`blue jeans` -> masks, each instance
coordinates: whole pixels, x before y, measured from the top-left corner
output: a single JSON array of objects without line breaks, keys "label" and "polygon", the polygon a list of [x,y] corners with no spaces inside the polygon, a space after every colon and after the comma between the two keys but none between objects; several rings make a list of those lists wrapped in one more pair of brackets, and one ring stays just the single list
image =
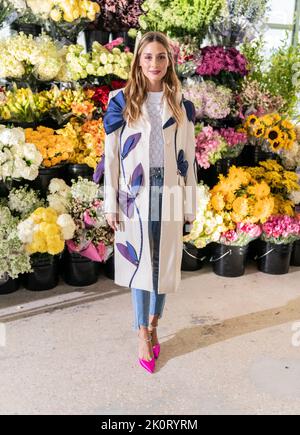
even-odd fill
[{"label": "blue jeans", "polygon": [[166,294],[158,294],[159,251],[161,224],[162,190],[164,180],[163,173],[160,169],[156,168],[154,169],[150,168],[150,186],[149,209],[149,218],[148,225],[150,246],[152,257],[153,279],[153,290],[150,291],[133,288],[131,289],[134,314],[134,322],[133,329],[138,330],[140,326],[149,327],[149,315],[158,315],[158,318],[161,318],[164,309]]}]

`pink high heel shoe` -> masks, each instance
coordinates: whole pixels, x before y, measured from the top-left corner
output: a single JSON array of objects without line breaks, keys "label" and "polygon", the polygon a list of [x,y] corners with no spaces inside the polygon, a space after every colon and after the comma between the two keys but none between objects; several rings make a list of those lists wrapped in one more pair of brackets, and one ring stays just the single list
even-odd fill
[{"label": "pink high heel shoe", "polygon": [[[156,359],[158,359],[160,352],[160,345],[159,343],[157,344],[152,347],[155,360]],[[155,329],[158,327],[156,326],[152,326],[151,324],[151,330],[149,330],[150,335],[151,334],[153,329]]]},{"label": "pink high heel shoe", "polygon": [[[148,372],[153,373],[155,369],[155,357],[154,357],[149,361],[145,360],[141,358],[139,358],[139,362],[142,367],[148,371]],[[145,341],[147,342],[151,341],[151,338],[147,339],[142,339],[144,338],[139,337],[140,339]]]}]

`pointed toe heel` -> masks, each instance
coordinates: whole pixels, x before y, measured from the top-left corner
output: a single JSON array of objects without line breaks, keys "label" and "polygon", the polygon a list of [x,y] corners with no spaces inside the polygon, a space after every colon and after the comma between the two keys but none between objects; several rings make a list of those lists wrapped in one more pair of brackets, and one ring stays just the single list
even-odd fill
[{"label": "pointed toe heel", "polygon": [[142,359],[139,358],[139,362],[142,367],[148,371],[148,372],[153,373],[155,369],[155,358],[153,358],[149,361]]},{"label": "pointed toe heel", "polygon": [[154,357],[156,360],[159,356],[160,352],[160,345],[158,342],[158,344],[153,346],[153,351]]}]

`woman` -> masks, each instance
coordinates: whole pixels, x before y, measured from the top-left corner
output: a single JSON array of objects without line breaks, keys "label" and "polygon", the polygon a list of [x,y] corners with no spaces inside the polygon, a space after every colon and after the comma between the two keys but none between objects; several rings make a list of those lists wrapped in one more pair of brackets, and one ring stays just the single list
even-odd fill
[{"label": "woman", "polygon": [[180,84],[175,71],[173,52],[165,35],[159,32],[148,32],[141,38],[133,60],[130,78],[125,88],[110,92],[108,108],[104,118],[104,124],[106,133],[105,148],[105,166],[104,199],[106,219],[115,232],[115,284],[131,288],[134,313],[134,330],[139,330],[139,363],[152,374],[160,349],[156,329],[164,309],[166,294],[177,291],[181,277],[183,223],[194,221],[196,214],[197,165],[195,156],[194,105],[183,98]]}]

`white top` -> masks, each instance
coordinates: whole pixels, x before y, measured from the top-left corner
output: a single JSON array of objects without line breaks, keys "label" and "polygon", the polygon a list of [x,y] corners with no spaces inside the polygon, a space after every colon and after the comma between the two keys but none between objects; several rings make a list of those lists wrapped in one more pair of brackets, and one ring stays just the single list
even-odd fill
[{"label": "white top", "polygon": [[162,99],[163,95],[163,91],[159,92],[148,92],[147,96],[146,105],[150,120],[151,124],[150,141],[150,167],[164,167],[164,142],[163,135],[162,116],[163,104]]}]

